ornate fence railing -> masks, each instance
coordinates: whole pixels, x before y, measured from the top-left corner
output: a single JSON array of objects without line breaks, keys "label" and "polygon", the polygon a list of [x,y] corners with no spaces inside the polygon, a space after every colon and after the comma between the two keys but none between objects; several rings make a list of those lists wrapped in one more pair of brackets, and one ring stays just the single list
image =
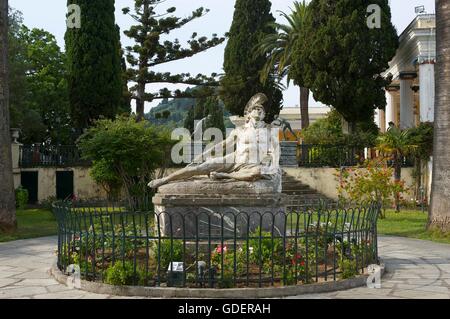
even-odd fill
[{"label": "ornate fence railing", "polygon": [[354,166],[364,160],[364,149],[361,150],[354,147],[350,147],[343,145],[330,145],[308,144],[299,144],[299,166],[304,167],[320,167],[327,166],[331,167]]},{"label": "ornate fence railing", "polygon": [[[311,144],[300,144],[298,147],[298,163],[300,167],[332,167],[336,168],[345,166],[349,167],[356,166],[363,163],[367,159],[364,148],[360,148],[346,145],[333,145]],[[412,167],[414,164],[414,158],[405,156],[402,160],[402,167]],[[392,161],[388,161],[388,165],[393,165]]]},{"label": "ornate fence railing", "polygon": [[58,224],[58,268],[66,273],[77,265],[83,279],[117,285],[135,285],[155,287],[202,287],[215,288],[285,286],[337,280],[363,274],[367,266],[378,262],[376,226],[380,205],[372,204],[355,208],[327,210],[323,208],[307,209],[303,206],[289,206],[288,211],[276,214],[260,212],[231,212],[227,214],[198,213],[169,215],[165,213],[156,214],[152,212],[133,212],[121,207],[87,205],[83,207],[68,203],[60,202],[53,205]]},{"label": "ornate fence railing", "polygon": [[43,145],[24,145],[20,147],[19,160],[19,166],[23,168],[42,167],[58,167],[81,166],[86,166],[90,165],[90,161],[83,160],[81,157],[80,152],[76,145],[61,146]]}]

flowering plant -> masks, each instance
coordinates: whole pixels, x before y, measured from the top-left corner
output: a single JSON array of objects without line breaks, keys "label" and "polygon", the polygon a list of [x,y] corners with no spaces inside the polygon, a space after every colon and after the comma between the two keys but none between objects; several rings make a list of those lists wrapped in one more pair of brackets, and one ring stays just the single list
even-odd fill
[{"label": "flowering plant", "polygon": [[375,159],[370,161],[366,162],[366,166],[355,170],[351,168],[342,170],[337,175],[339,178],[338,192],[340,202],[352,204],[367,201],[375,201],[381,203],[384,209],[392,203],[396,194],[405,193],[407,189],[403,180],[397,181],[393,180],[393,175],[394,169],[388,166],[384,160],[380,159]]}]

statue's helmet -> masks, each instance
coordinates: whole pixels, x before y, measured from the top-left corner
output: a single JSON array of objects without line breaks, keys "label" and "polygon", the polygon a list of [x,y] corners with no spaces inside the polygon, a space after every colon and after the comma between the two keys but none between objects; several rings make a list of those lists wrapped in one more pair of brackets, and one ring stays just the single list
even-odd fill
[{"label": "statue's helmet", "polygon": [[262,93],[258,93],[251,98],[247,104],[244,110],[244,117],[247,117],[252,111],[255,107],[262,107],[267,114],[268,110],[267,111],[268,104],[267,106],[268,99],[266,95]]}]

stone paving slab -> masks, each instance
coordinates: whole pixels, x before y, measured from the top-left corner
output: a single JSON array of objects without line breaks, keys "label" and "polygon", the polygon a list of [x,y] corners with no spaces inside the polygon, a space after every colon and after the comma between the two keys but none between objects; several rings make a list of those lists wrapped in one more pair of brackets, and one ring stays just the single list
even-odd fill
[{"label": "stone paving slab", "polygon": [[[381,289],[371,289],[363,287],[337,292],[317,294],[309,294],[291,297],[289,299],[381,299],[403,298],[426,299],[450,299],[450,245],[397,237],[379,237],[379,253],[386,266],[386,273],[382,280]],[[71,289],[56,282],[48,273],[56,257],[55,253],[56,237],[48,237],[39,239],[23,240],[7,243],[0,243],[0,298],[45,299],[127,299],[125,297],[97,294]]]}]

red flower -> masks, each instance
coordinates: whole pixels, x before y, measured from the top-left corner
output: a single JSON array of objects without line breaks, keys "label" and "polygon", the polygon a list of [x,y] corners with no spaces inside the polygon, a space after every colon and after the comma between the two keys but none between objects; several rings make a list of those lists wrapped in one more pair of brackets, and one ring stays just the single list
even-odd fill
[{"label": "red flower", "polygon": [[[300,254],[296,254],[292,260],[292,265],[294,265],[298,263],[303,258]],[[300,263],[301,266],[303,262],[304,265],[304,262],[302,261]]]}]

